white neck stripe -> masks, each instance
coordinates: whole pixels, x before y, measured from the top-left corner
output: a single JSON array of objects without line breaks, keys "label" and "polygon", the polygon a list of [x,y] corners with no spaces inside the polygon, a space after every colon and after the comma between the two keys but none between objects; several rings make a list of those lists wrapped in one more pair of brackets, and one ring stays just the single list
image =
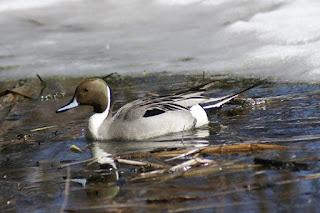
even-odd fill
[{"label": "white neck stripe", "polygon": [[107,87],[107,97],[108,95],[107,99],[108,97],[107,103],[107,107],[105,111],[103,113],[107,112],[106,113],[106,117],[104,118],[108,117],[111,104],[111,94],[109,86],[105,86]]},{"label": "white neck stripe", "polygon": [[107,85],[107,94],[108,98],[107,103],[108,101],[106,109],[101,113],[96,113],[91,116],[88,122],[88,127],[89,131],[93,137],[94,138],[98,139],[100,138],[99,133],[99,129],[105,119],[108,117],[111,104],[111,94],[110,89]]}]

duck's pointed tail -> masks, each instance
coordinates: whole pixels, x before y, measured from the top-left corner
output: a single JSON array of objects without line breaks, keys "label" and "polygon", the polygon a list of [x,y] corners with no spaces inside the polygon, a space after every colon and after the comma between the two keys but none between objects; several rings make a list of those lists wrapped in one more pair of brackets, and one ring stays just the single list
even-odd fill
[{"label": "duck's pointed tail", "polygon": [[220,107],[226,103],[237,97],[241,94],[249,90],[258,86],[259,86],[264,83],[267,79],[263,79],[265,80],[260,81],[257,83],[245,89],[234,94],[229,95],[217,98],[211,98],[205,103],[211,103],[211,104],[203,106],[203,109],[219,108]]}]

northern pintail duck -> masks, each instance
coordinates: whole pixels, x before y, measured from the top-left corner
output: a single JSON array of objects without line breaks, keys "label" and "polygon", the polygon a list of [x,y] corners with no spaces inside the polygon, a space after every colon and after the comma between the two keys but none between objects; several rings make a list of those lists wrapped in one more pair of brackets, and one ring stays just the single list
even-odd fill
[{"label": "northern pintail duck", "polygon": [[227,102],[236,97],[241,93],[250,89],[258,85],[253,86],[235,94],[216,98],[211,98],[203,96],[204,91],[206,90],[209,84],[205,84],[188,91],[178,93],[166,96],[161,96],[155,97],[151,96],[136,100],[125,105],[118,110],[114,116],[112,116],[112,107],[111,103],[112,97],[110,88],[104,80],[100,79],[90,79],[84,81],[77,86],[74,96],[70,103],[56,111],[58,113],[66,111],[80,105],[91,105],[94,109],[94,114],[89,118],[86,135],[88,139],[99,140],[141,140],[164,135],[170,133],[186,131],[191,129],[200,127],[209,123],[208,117],[205,110],[212,108],[220,107]]}]

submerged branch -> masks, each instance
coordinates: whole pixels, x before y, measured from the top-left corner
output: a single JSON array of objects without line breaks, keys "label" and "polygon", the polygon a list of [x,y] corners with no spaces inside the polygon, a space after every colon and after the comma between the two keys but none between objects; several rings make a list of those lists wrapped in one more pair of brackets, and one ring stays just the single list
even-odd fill
[{"label": "submerged branch", "polygon": [[69,193],[70,183],[71,173],[69,165],[67,168],[67,177],[65,185],[64,200],[64,201],[61,207],[60,212],[61,213],[63,213],[64,212],[68,202]]},{"label": "submerged branch", "polygon": [[45,81],[37,74],[36,74],[41,83],[41,90],[39,94],[39,96],[41,96],[47,85]]},{"label": "submerged branch", "polygon": [[291,169],[295,171],[303,170],[307,170],[311,169],[311,166],[305,163],[300,163],[293,161],[287,162],[285,161],[273,160],[258,158],[254,158],[254,162],[255,164],[259,164],[264,167],[266,168],[285,169]]}]

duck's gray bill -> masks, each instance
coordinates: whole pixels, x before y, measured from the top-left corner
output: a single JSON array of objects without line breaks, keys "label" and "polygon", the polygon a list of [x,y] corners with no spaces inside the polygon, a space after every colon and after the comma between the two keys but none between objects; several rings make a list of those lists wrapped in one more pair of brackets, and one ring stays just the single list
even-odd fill
[{"label": "duck's gray bill", "polygon": [[76,99],[77,98],[73,98],[73,99],[70,103],[63,107],[57,110],[56,113],[58,113],[63,112],[76,107],[80,105],[79,104]]}]

